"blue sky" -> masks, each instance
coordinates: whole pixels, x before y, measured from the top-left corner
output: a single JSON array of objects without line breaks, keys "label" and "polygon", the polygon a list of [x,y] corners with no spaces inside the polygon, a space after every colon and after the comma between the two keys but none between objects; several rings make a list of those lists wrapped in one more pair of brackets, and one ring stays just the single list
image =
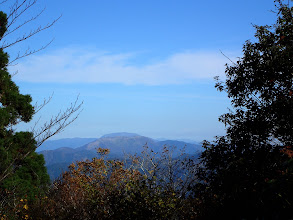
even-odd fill
[{"label": "blue sky", "polygon": [[[242,45],[247,40],[253,40],[254,30],[252,24],[264,25],[274,23],[277,15],[269,11],[275,8],[273,0],[204,1],[184,0],[90,0],[83,1],[54,0],[47,1],[41,0],[30,13],[34,13],[46,5],[46,11],[33,25],[45,24],[62,14],[62,18],[50,29],[42,32],[28,41],[8,49],[11,56],[27,47],[37,48],[54,38],[53,42],[47,49],[19,61],[18,65],[9,67],[11,72],[18,71],[14,78],[22,93],[32,94],[34,102],[40,102],[54,93],[52,101],[36,116],[34,120],[41,118],[40,123],[48,119],[73,102],[77,96],[84,101],[83,110],[77,120],[62,133],[55,136],[55,139],[70,137],[99,137],[104,134],[123,131],[136,133],[155,138],[188,139],[199,141],[206,139],[210,140],[217,135],[223,135],[225,131],[224,126],[218,122],[218,116],[226,112],[230,102],[224,93],[219,93],[214,87],[213,77],[218,75],[224,78],[225,64],[230,61],[222,55],[220,51],[234,60],[241,56]],[[31,125],[20,125],[19,129],[28,129]],[[28,30],[33,26],[28,26],[23,29]]]}]

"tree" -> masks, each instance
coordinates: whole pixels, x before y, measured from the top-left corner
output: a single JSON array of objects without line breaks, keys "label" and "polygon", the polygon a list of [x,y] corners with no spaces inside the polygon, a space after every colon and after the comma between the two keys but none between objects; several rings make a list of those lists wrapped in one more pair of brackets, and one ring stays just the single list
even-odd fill
[{"label": "tree", "polygon": [[243,57],[232,65],[226,65],[226,81],[221,83],[217,76],[216,89],[227,92],[234,109],[228,113],[220,116],[219,120],[227,126],[227,135],[217,138],[214,143],[204,142],[206,149],[201,156],[197,174],[199,179],[195,192],[201,197],[203,204],[201,214],[204,218],[213,218],[220,214],[226,218],[239,219],[292,219],[293,197],[292,191],[293,183],[292,161],[293,131],[293,29],[293,8],[287,4],[283,4],[281,0],[276,0],[276,5],[278,18],[276,24],[272,26],[256,26],[256,42],[246,41],[243,47]]},{"label": "tree", "polygon": [[[1,92],[9,92],[5,90],[13,88],[12,94],[19,94],[18,87],[12,81],[12,75],[7,72],[7,67],[16,61],[24,57],[29,56],[46,48],[52,41],[36,49],[28,49],[24,51],[19,51],[17,55],[10,60],[9,55],[3,51],[11,47],[14,47],[37,35],[38,33],[51,27],[58,21],[61,16],[45,25],[41,25],[35,28],[32,22],[38,19],[46,9],[39,10],[34,8],[39,0],[15,0],[17,1],[1,0],[0,5],[9,4],[6,8],[8,9],[8,13],[1,12],[0,23],[0,36],[1,64],[0,68],[3,73],[1,75],[3,83],[1,85]],[[34,141],[34,146],[38,147],[46,140],[52,136],[62,131],[78,117],[82,103],[78,103],[78,97],[75,102],[70,105],[65,111],[61,111],[55,116],[41,126],[34,126],[31,132],[32,137],[29,137]],[[1,119],[3,123],[3,129],[7,129],[13,133],[16,125],[21,122],[29,122],[35,114],[48,104],[52,97],[48,97],[50,98],[39,105],[31,105],[32,100],[29,95],[22,95],[22,100],[9,100],[10,107],[8,108],[4,98],[0,97],[0,103],[1,101],[0,110],[3,112],[9,109],[9,111],[14,111],[9,119],[4,113]],[[9,175],[9,171],[4,169],[5,172],[0,172],[0,182]],[[28,152],[24,157],[28,156],[32,152]],[[4,80],[6,84],[10,86],[4,86]],[[15,166],[11,162],[10,167]],[[29,25],[31,29],[25,28]],[[16,105],[12,107],[13,104]]]},{"label": "tree", "polygon": [[[43,12],[43,10],[35,16],[23,21],[19,20],[30,8],[36,4],[37,0],[30,1],[26,0],[15,1],[10,8],[8,16],[2,11],[0,11],[0,109],[0,218],[3,211],[14,210],[21,198],[25,198],[30,201],[44,192],[49,183],[49,177],[47,173],[43,156],[36,153],[35,150],[39,146],[48,138],[60,132],[67,126],[77,118],[78,114],[76,115],[81,106],[77,101],[64,111],[60,113],[38,129],[33,132],[27,131],[15,132],[15,126],[21,122],[30,122],[34,114],[47,104],[48,100],[39,106],[33,106],[31,96],[21,94],[17,85],[12,81],[12,77],[7,68],[11,63],[23,57],[28,56],[45,48],[45,46],[35,50],[27,50],[23,53],[19,52],[17,56],[10,60],[8,53],[4,50],[28,39],[40,32],[52,26],[57,21],[55,20],[47,25],[38,27],[14,39],[11,36],[28,24],[39,17]],[[0,5],[6,3],[8,0],[0,1]]]},{"label": "tree", "polygon": [[185,187],[190,183],[190,171],[195,167],[188,163],[191,159],[191,157],[186,158],[183,154],[178,158],[170,158],[172,155],[172,148],[164,147],[161,153],[156,153],[145,146],[145,150],[139,155],[132,155],[124,161],[118,160],[108,160],[107,157],[109,150],[100,148],[97,150],[99,157],[89,160],[72,163],[69,167],[68,171],[65,172],[54,182],[47,199],[33,209],[29,215],[36,219],[129,219],[190,219],[196,215],[191,208],[191,202],[188,198]]},{"label": "tree", "polygon": [[[20,120],[26,122],[30,121],[35,110],[31,104],[32,98],[28,95],[24,95],[20,94],[19,90],[15,83],[11,79],[11,75],[7,72],[8,54],[3,51],[3,49],[0,49],[0,100],[1,104],[0,113],[0,180],[1,204],[7,209],[13,206],[11,197],[17,196],[27,196],[31,198],[40,193],[45,186],[49,183],[49,177],[45,168],[43,156],[35,153],[36,143],[31,132],[14,132],[10,127]],[[6,32],[6,15],[2,12],[0,12],[0,21],[1,25],[0,30],[1,36]]]}]

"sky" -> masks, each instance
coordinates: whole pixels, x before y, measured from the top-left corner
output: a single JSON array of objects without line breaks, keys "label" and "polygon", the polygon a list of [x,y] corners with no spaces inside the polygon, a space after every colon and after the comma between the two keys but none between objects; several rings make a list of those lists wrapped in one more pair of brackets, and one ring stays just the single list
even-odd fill
[{"label": "sky", "polygon": [[[52,100],[34,118],[31,124],[19,124],[18,130],[30,129],[38,120],[40,125],[67,107],[79,97],[79,102],[83,102],[82,111],[76,121],[59,134],[55,135],[52,139],[79,137],[92,137],[97,138],[105,134],[117,132],[131,132],[154,138],[187,139],[198,141],[211,140],[216,136],[225,135],[225,126],[218,122],[218,117],[228,111],[230,102],[225,93],[218,92],[214,87],[214,75],[225,79],[225,63],[232,65],[228,58],[235,61],[242,56],[242,47],[246,40],[254,41],[254,24],[259,25],[273,24],[276,19],[273,0],[222,0],[199,1],[193,0],[86,0],[82,1],[70,0],[39,0],[37,4],[18,21],[32,16],[45,7],[46,9],[40,17],[11,36],[12,39],[41,25],[45,25],[62,15],[58,22],[49,29],[43,31],[23,43],[17,44],[7,50],[11,57],[28,48],[37,49],[54,39],[46,49],[17,61],[17,65],[9,66],[9,72],[18,74],[12,76],[22,93],[31,95],[34,102],[40,103],[53,94]],[[6,6],[1,10],[7,10]]]}]

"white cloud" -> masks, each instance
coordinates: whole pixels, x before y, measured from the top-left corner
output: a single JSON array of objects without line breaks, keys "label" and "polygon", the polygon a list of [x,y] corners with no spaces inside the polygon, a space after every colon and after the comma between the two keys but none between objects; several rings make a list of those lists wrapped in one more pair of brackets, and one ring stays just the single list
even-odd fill
[{"label": "white cloud", "polygon": [[47,82],[70,83],[82,82],[83,83],[111,83],[134,84],[156,85],[173,84],[182,84],[200,80],[211,79],[216,75],[223,75],[225,68],[224,64],[229,61],[219,51],[213,52],[185,52],[173,54],[162,60],[152,63],[147,63],[143,65],[137,65],[131,60],[134,58],[139,58],[137,54],[116,54],[88,51],[76,49],[64,49],[47,54],[31,56],[17,65],[10,68],[11,72],[16,70],[20,71],[15,77],[16,80],[31,82]]}]

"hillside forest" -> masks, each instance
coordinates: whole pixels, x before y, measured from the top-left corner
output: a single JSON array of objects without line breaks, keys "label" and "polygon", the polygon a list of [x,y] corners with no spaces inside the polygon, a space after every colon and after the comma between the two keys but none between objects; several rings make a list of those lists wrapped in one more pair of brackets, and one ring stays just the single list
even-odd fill
[{"label": "hillside forest", "polygon": [[21,14],[34,5],[34,1],[21,0],[15,2],[9,15],[0,10],[0,179],[0,219],[159,219],[247,219],[293,219],[293,68],[293,8],[286,1],[276,0],[276,24],[269,26],[255,26],[255,41],[246,41],[243,45],[243,56],[236,61],[226,65],[225,80],[215,77],[215,87],[229,96],[233,109],[218,118],[226,127],[226,134],[215,138],[214,142],[202,141],[203,152],[195,157],[189,152],[181,151],[175,155],[175,147],[166,145],[158,151],[144,145],[141,153],[130,154],[121,159],[113,158],[109,149],[96,146],[96,157],[75,162],[54,181],[50,181],[43,155],[35,151],[47,139],[59,132],[76,119],[81,104],[77,102],[51,120],[39,132],[16,131],[15,126],[21,122],[30,122],[32,118],[42,107],[33,106],[31,95],[21,94],[7,67],[16,60],[39,51],[27,51],[12,59],[5,50],[52,26],[56,21],[27,33],[28,34],[15,39],[10,38],[12,32],[16,31],[31,20],[25,21],[14,27]]}]

